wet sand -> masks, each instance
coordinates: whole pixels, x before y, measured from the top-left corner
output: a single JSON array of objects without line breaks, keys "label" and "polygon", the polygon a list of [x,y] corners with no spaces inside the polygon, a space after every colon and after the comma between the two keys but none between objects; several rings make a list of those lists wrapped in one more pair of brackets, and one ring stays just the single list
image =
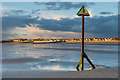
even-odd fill
[{"label": "wet sand", "polygon": [[[94,45],[120,45],[120,42],[118,41],[84,41],[85,44]],[[67,44],[81,44],[81,41],[67,41],[69,42],[64,42]]]},{"label": "wet sand", "polygon": [[90,71],[86,70],[88,71],[34,71],[36,70],[32,71],[18,71],[14,72],[16,71],[3,72],[2,77],[5,78],[118,78],[118,68],[106,68],[102,69],[88,70]]},{"label": "wet sand", "polygon": [[[120,41],[115,41],[117,40],[113,41],[84,41],[84,44],[93,45],[120,45]],[[54,42],[54,43],[49,42],[39,43],[35,43],[38,44],[81,44],[81,41],[68,41],[66,42],[60,42],[58,43]],[[21,42],[2,42],[5,43],[23,43]],[[28,42],[31,43],[33,42]],[[26,43],[27,43],[27,42],[26,41]]]}]

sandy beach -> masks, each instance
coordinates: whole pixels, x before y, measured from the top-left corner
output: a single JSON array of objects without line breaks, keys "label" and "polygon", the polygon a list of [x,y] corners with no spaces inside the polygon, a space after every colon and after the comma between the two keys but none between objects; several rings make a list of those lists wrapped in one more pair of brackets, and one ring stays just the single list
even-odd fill
[{"label": "sandy beach", "polygon": [[[26,43],[39,44],[81,44],[81,41],[72,41],[60,42],[46,41],[33,41],[35,42],[30,41],[26,41],[22,42],[22,41],[15,42],[3,41],[4,42],[0,42],[1,43]],[[85,39],[84,44],[93,45],[120,45],[120,41],[118,40],[104,41],[86,41]]]},{"label": "sandy beach", "polygon": [[[120,45],[120,42],[118,41],[85,41],[85,44],[94,45]],[[67,44],[81,44],[81,41],[67,41],[69,42],[64,42]]]},{"label": "sandy beach", "polygon": [[106,68],[102,69],[88,70],[90,71],[86,70],[88,71],[43,71],[45,72],[39,71],[17,71],[15,72],[16,71],[9,72],[11,71],[7,72],[3,72],[3,73],[2,77],[5,78],[118,78],[118,68]]}]

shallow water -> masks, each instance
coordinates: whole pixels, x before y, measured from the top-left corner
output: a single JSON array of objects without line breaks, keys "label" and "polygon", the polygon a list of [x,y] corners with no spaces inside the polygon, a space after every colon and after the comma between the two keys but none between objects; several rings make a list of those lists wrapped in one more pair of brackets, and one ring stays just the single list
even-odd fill
[{"label": "shallow water", "polygon": [[[40,44],[22,43],[3,43],[2,46],[2,56],[3,66],[2,64],[3,71],[14,71],[31,70],[35,70],[44,71],[48,70],[65,71],[74,71],[76,70],[75,67],[79,61],[80,59],[81,54],[80,51],[80,44]],[[94,64],[99,65],[103,65],[109,67],[117,67],[118,65],[118,46],[116,45],[85,45],[85,52],[93,63]],[[85,63],[85,69],[89,69],[91,68],[90,65],[89,66],[86,60]],[[98,66],[95,67],[98,68],[102,68],[104,67]]]}]

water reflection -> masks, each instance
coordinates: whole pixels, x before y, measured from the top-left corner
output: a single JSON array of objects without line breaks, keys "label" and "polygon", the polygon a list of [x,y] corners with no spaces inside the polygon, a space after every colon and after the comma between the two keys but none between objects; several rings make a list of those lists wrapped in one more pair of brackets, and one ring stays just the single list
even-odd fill
[{"label": "water reflection", "polygon": [[[75,67],[78,62],[79,62],[81,54],[80,51],[80,45],[78,44],[35,44],[27,43],[29,44],[21,43],[10,43],[8,44],[3,44],[2,46],[3,50],[2,48],[3,54],[2,52],[2,57],[4,61],[8,61],[4,64],[3,62],[3,66],[4,70],[24,70],[28,69],[28,70],[32,69],[41,70],[68,70],[72,71],[76,70]],[[107,46],[101,45],[85,45],[85,51],[86,53],[93,63],[94,64],[107,66],[112,67],[117,67],[118,65],[118,46],[114,46],[106,45]],[[85,65],[86,70],[92,68],[88,65]],[[43,59],[44,61],[39,60],[39,59]],[[100,68],[102,67],[98,67],[96,68]],[[85,63],[87,63],[86,60]],[[12,64],[12,65],[10,64],[11,62]],[[21,59],[22,61],[21,63]]]},{"label": "water reflection", "polygon": [[37,68],[39,70],[55,70],[59,71],[57,70],[64,71],[75,71],[76,70],[73,66],[69,66],[68,68],[63,67],[59,65],[49,66],[42,66],[38,65]]}]

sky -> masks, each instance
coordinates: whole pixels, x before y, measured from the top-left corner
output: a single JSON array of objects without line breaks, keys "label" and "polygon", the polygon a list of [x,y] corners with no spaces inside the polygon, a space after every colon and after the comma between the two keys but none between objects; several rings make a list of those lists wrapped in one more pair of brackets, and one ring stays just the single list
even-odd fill
[{"label": "sky", "polygon": [[118,35],[118,2],[2,2],[2,7],[1,5],[0,10],[2,10],[2,14],[0,14],[0,16],[2,19],[2,39],[7,39],[24,38],[31,39],[38,38],[53,39],[57,38],[63,39],[68,38],[66,39],[75,38],[81,38],[81,17],[76,15],[80,8],[84,5],[88,11],[90,15],[85,17],[85,38],[94,38],[117,37]]}]

